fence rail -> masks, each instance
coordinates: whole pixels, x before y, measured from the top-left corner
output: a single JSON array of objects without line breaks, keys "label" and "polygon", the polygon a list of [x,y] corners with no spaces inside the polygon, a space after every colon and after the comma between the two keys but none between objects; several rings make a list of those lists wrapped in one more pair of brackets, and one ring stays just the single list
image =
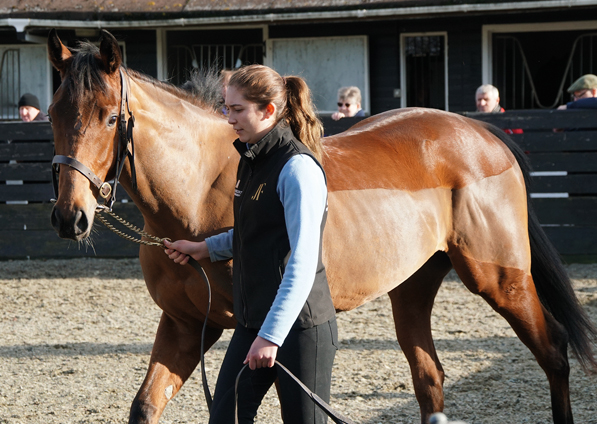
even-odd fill
[{"label": "fence rail", "polygon": [[[534,170],[531,189],[533,206],[546,232],[561,254],[569,260],[597,260],[597,164],[597,111],[535,111],[514,111],[501,114],[488,114],[468,113],[464,115],[491,123],[501,128],[522,128],[524,134],[514,134],[513,138],[527,153]],[[138,255],[138,246],[115,235],[98,223],[95,228],[93,247],[63,240],[56,235],[50,224],[52,190],[50,165],[53,154],[52,132],[49,123],[11,123],[0,123],[0,259],[96,256],[101,257],[133,257]],[[141,228],[143,224],[142,216],[122,189],[114,210]],[[332,135],[343,131],[358,122],[361,118],[347,118],[334,122],[328,117],[322,117],[326,135]],[[555,133],[554,128],[566,129]],[[16,201],[28,204],[9,204]]]}]

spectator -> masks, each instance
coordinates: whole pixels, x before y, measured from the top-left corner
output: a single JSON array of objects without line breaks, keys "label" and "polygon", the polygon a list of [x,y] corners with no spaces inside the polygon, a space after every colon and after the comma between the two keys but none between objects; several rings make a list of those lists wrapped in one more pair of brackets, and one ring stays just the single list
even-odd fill
[{"label": "spectator", "polygon": [[359,88],[354,86],[343,87],[338,90],[338,112],[333,113],[331,117],[334,120],[338,120],[347,117],[364,117],[365,114],[361,107],[361,93]]},{"label": "spectator", "polygon": [[[506,111],[500,104],[499,90],[494,86],[490,84],[485,84],[478,87],[476,91],[476,107],[478,112],[487,113],[502,113]],[[523,129],[504,129],[505,132],[509,134],[523,134]]]},{"label": "spectator", "polygon": [[506,111],[499,104],[500,100],[499,93],[498,89],[494,86],[489,84],[484,84],[479,87],[476,91],[476,107],[478,112],[489,113],[498,113]]},{"label": "spectator", "polygon": [[572,101],[558,107],[558,110],[573,109],[597,109],[597,76],[593,74],[586,74],[575,81],[566,91],[571,94]]},{"label": "spectator", "polygon": [[22,121],[26,122],[49,121],[48,116],[40,110],[40,106],[38,98],[34,95],[29,93],[24,93],[21,97],[18,103],[19,111],[20,116]]}]

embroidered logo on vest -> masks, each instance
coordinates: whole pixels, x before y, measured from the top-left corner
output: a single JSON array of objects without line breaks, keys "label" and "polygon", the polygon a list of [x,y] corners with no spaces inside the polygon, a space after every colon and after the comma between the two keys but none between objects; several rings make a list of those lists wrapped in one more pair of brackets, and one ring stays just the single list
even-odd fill
[{"label": "embroidered logo on vest", "polygon": [[254,195],[251,198],[251,200],[255,200],[255,201],[259,200],[260,195],[263,193],[266,183],[261,183],[263,184],[260,184]]}]

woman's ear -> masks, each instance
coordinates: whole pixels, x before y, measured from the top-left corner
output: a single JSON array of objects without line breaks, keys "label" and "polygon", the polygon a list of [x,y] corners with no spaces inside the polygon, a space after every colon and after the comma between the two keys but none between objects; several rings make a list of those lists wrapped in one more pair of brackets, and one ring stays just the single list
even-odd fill
[{"label": "woman's ear", "polygon": [[265,111],[266,111],[265,118],[267,119],[273,116],[275,117],[276,108],[274,104],[272,103],[270,103],[266,106]]}]

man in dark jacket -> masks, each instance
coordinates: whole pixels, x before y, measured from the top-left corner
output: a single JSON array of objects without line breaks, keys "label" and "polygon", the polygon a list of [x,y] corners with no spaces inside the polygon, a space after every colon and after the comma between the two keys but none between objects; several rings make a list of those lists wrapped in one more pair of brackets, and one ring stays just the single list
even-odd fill
[{"label": "man in dark jacket", "polygon": [[571,94],[572,101],[558,107],[559,110],[568,109],[597,109],[597,76],[593,74],[586,74],[575,81],[566,91]]},{"label": "man in dark jacket", "polygon": [[38,98],[34,95],[30,93],[24,93],[21,97],[18,103],[19,111],[20,116],[22,121],[27,122],[47,121],[49,120],[46,114],[40,111],[40,104]]}]

